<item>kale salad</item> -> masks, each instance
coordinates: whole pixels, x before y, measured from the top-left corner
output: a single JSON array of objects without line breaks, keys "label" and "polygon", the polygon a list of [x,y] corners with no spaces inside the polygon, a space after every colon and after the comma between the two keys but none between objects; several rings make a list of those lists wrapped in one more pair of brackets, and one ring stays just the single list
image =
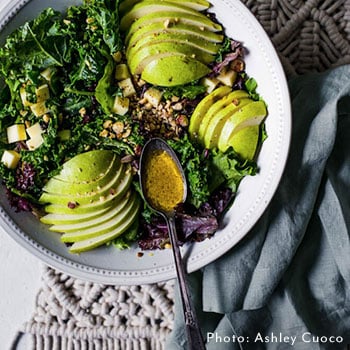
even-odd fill
[{"label": "kale salad", "polygon": [[153,137],[161,137],[175,150],[185,171],[188,188],[186,204],[177,209],[176,220],[180,242],[199,242],[212,236],[220,227],[221,219],[234,200],[240,182],[245,176],[256,174],[258,152],[265,138],[264,119],[267,114],[266,105],[256,91],[257,82],[247,75],[244,58],[246,50],[240,42],[226,36],[224,29],[210,9],[211,5],[205,0],[139,0],[84,0],[80,6],[69,7],[65,13],[48,8],[8,36],[0,51],[0,177],[10,203],[17,211],[30,211],[54,232],[60,232],[61,241],[67,245],[72,253],[78,253],[107,244],[123,250],[136,243],[142,250],[161,249],[169,245],[166,222],[148,207],[142,198],[139,182],[139,159],[144,144]]}]

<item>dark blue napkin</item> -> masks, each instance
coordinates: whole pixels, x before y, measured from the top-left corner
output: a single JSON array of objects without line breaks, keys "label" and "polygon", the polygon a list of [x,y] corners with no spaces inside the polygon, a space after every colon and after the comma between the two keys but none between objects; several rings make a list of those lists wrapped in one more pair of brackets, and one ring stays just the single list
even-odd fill
[{"label": "dark blue napkin", "polygon": [[[190,282],[204,337],[208,341],[207,348],[215,350],[230,349],[258,350],[263,349],[295,349],[300,350],[327,349],[331,350],[342,349],[350,342],[350,108],[350,66],[342,66],[320,74],[316,73],[297,77],[289,82],[293,115],[293,126],[290,153],[280,185],[269,207],[249,234],[233,249],[217,260],[189,277]],[[186,349],[186,338],[180,300],[177,294],[175,304],[175,325],[165,349]]]}]

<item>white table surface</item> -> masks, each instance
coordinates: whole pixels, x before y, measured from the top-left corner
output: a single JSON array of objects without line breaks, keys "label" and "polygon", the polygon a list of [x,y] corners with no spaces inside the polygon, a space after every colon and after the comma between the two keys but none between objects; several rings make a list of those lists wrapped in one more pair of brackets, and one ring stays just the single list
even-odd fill
[{"label": "white table surface", "polygon": [[[0,279],[1,277],[0,289],[0,348],[4,350],[9,350],[17,332],[24,323],[30,319],[34,310],[35,302],[35,297],[40,287],[41,283],[42,263],[35,257],[30,254],[20,246],[0,228]],[[10,1],[11,0],[0,0],[0,13]]]},{"label": "white table surface", "polygon": [[42,263],[35,257],[30,254],[20,246],[0,228],[0,275],[1,279],[0,288],[0,339],[1,349],[8,350],[22,324],[30,319],[34,310],[35,302],[35,297],[41,285]]}]

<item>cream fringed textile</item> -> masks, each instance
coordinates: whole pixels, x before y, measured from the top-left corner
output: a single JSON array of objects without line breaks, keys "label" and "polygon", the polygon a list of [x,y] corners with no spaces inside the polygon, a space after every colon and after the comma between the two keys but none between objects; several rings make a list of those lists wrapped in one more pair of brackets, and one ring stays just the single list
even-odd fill
[{"label": "cream fringed textile", "polygon": [[88,349],[156,349],[161,350],[166,337],[172,328],[173,316],[173,282],[155,284],[140,286],[111,286],[86,282],[76,279],[45,266],[43,276],[43,286],[37,297],[35,313],[31,321],[25,324],[21,332],[32,335],[32,349],[59,350],[70,349],[79,350]]},{"label": "cream fringed textile", "polygon": [[[32,348],[38,350],[91,349],[95,350],[99,349],[162,350],[167,336],[172,329],[173,315],[173,281],[145,286],[107,286],[80,281],[55,271],[50,268],[45,268],[43,276],[43,286],[38,295],[35,313],[32,319],[23,326],[22,332],[32,336]],[[333,66],[350,63],[350,0],[242,0],[255,15],[269,35],[279,54],[288,76],[314,71],[322,71]]]}]

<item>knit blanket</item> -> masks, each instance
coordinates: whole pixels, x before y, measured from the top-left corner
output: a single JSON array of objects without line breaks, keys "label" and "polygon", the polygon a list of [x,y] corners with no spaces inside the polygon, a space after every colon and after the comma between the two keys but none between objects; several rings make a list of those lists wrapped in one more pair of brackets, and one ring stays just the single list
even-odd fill
[{"label": "knit blanket", "polygon": [[[174,301],[173,296],[174,281],[149,285],[131,286],[118,286],[104,285],[86,282],[74,278],[44,266],[42,281],[42,287],[37,296],[36,306],[32,318],[22,327],[21,332],[31,337],[31,347],[38,350],[49,349],[163,349],[165,340],[172,329],[174,316],[173,305]],[[270,37],[278,53],[285,70],[287,77],[312,71],[323,71],[334,66],[350,63],[350,0],[241,0],[256,17]]]}]

